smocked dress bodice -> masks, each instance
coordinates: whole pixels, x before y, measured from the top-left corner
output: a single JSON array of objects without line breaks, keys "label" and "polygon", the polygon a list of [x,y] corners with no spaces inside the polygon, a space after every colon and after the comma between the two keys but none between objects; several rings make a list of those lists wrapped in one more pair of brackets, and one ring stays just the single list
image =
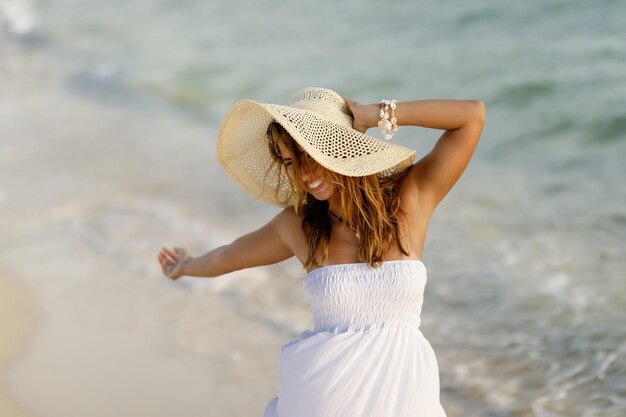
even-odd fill
[{"label": "smocked dress bodice", "polygon": [[310,302],[314,324],[313,329],[304,331],[282,347],[279,361],[277,395],[267,406],[262,417],[446,417],[439,400],[439,374],[437,362],[432,348],[420,330],[422,304],[427,277],[425,264],[418,260],[384,261],[377,269],[363,263],[331,265],[318,268],[308,273],[304,282],[304,288]]},{"label": "smocked dress bodice", "polygon": [[426,284],[426,270],[424,264],[417,260],[386,261],[377,269],[371,269],[365,264],[344,264],[321,267],[310,272],[305,281],[305,290],[308,296],[313,316],[314,326],[313,331],[329,331],[362,330],[375,326],[396,326],[400,325],[419,328],[424,289]]}]

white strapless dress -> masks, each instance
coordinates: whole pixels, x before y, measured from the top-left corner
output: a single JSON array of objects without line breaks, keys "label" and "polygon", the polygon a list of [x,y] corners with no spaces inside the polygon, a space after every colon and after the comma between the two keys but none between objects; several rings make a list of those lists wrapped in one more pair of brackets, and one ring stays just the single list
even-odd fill
[{"label": "white strapless dress", "polygon": [[439,369],[433,349],[419,329],[424,290],[427,278],[426,266],[419,260],[384,261],[380,268],[375,269],[364,263],[331,265],[315,269],[308,274],[304,283],[313,313],[314,329],[305,331],[282,347],[278,367],[277,397],[271,400],[264,411],[263,417],[446,417],[440,402]]}]

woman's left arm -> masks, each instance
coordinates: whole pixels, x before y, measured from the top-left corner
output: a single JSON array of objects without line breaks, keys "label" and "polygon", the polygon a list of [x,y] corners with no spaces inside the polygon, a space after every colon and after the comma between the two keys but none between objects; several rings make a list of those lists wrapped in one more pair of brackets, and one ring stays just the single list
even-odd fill
[{"label": "woman's left arm", "polygon": [[[398,103],[395,112],[398,125],[408,125],[445,130],[431,151],[412,166],[407,180],[413,183],[418,190],[418,199],[432,211],[451,189],[465,170],[473,154],[482,132],[486,113],[484,103],[477,100],[419,100],[415,101]],[[345,99],[354,116],[354,128],[363,132],[369,128],[377,126],[380,104],[361,105],[349,99]]]}]

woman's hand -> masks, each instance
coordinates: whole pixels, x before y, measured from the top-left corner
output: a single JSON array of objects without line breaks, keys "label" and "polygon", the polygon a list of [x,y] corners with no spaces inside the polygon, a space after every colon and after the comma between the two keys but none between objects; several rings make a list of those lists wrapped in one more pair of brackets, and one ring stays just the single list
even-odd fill
[{"label": "woman's hand", "polygon": [[172,250],[164,246],[158,254],[158,259],[162,269],[163,274],[169,278],[175,280],[184,275],[182,271],[184,263],[191,258],[186,253],[184,249],[176,247]]},{"label": "woman's hand", "polygon": [[363,105],[351,99],[343,97],[354,119],[353,124],[354,129],[364,133],[369,129],[378,125],[380,107],[376,104]]}]

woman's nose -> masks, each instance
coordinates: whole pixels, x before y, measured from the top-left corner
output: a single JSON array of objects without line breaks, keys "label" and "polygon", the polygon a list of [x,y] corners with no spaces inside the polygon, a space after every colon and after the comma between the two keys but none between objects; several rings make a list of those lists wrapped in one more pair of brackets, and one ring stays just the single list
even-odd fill
[{"label": "woman's nose", "polygon": [[300,167],[300,174],[302,181],[306,182],[310,180],[312,176],[310,171],[310,167],[306,166],[306,164],[301,164]]}]

